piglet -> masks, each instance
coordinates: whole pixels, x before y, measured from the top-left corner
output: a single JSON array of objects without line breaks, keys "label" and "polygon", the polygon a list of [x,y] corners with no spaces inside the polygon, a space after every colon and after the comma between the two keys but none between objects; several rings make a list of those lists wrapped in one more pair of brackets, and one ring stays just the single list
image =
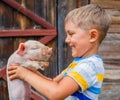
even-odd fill
[{"label": "piglet", "polygon": [[[50,56],[51,58],[52,52],[52,48],[50,48],[39,42],[35,40],[29,40],[24,43],[20,43],[19,45],[19,48],[9,57],[7,65],[7,70],[10,64],[19,64],[20,66],[27,67],[31,67],[31,66],[35,68],[36,70],[39,69],[44,70],[47,65],[48,67]],[[7,73],[7,82],[8,86],[9,100],[30,100],[30,93],[27,92],[27,88],[29,91],[30,86],[25,82],[19,79],[17,79],[10,81]],[[8,74],[8,69],[7,72]],[[34,79],[33,80],[34,82]]]}]

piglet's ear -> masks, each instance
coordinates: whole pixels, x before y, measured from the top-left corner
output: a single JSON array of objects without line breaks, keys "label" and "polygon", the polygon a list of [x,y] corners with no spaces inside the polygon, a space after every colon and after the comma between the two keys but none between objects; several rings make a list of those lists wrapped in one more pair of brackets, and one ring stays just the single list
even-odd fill
[{"label": "piglet's ear", "polygon": [[18,51],[17,49],[17,54],[21,56],[23,56],[25,53],[25,44],[24,43],[20,43],[19,46]]}]

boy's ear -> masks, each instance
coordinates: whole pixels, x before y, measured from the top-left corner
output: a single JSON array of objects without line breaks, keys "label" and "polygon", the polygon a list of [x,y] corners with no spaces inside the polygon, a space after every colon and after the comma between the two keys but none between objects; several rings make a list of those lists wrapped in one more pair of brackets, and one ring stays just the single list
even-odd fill
[{"label": "boy's ear", "polygon": [[20,43],[18,48],[17,53],[18,55],[23,56],[25,53],[25,44],[24,43]]},{"label": "boy's ear", "polygon": [[94,42],[98,40],[99,34],[97,30],[96,29],[92,29],[89,31],[90,37],[90,42]]}]

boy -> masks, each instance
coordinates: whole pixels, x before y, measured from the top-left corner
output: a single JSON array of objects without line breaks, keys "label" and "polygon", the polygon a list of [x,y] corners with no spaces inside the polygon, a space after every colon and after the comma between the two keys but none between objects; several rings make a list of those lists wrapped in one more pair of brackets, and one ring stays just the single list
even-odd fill
[{"label": "boy", "polygon": [[100,93],[101,88],[104,76],[104,71],[103,62],[101,58],[98,54],[98,49],[100,45],[106,34],[110,24],[110,16],[101,8],[97,5],[93,4],[89,4],[80,8],[75,9],[70,12],[66,17],[65,22],[65,28],[67,35],[67,37],[65,41],[71,47],[72,51],[72,55],[74,58],[73,62],[59,75],[55,78],[54,79],[50,79],[40,74],[38,75],[31,71],[20,66],[16,65],[11,65],[8,70],[9,70],[9,75],[11,80],[16,79],[14,78],[19,78],[27,82],[31,85],[39,92],[51,100],[97,100]]}]

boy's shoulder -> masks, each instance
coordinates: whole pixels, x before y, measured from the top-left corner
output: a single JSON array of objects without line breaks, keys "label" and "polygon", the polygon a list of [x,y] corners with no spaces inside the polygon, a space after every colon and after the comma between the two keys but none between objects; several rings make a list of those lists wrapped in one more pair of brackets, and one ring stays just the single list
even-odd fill
[{"label": "boy's shoulder", "polygon": [[99,62],[97,61],[102,62],[103,62],[102,58],[98,55],[91,55],[93,56],[89,56],[82,58],[74,58],[73,62],[80,63],[81,62],[85,62],[83,63],[88,62],[86,63],[91,62],[97,62],[95,61]]},{"label": "boy's shoulder", "polygon": [[78,70],[84,69],[82,70],[86,69],[84,70],[89,69],[96,71],[100,72],[98,71],[101,70],[104,72],[103,60],[102,59],[99,55],[91,55],[93,56],[89,56],[84,58],[75,58],[73,62],[74,63],[76,64],[73,64],[77,66],[73,67]]}]

